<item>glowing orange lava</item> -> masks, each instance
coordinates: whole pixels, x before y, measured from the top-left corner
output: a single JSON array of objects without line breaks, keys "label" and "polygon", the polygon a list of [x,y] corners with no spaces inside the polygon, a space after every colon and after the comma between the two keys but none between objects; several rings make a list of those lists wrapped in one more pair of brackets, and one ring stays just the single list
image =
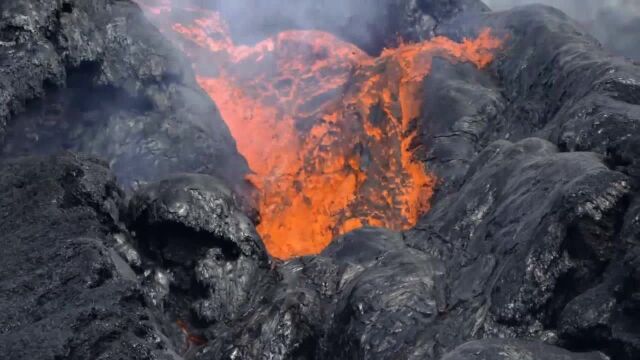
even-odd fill
[{"label": "glowing orange lava", "polygon": [[192,60],[201,86],[215,102],[253,172],[249,180],[260,190],[259,208],[261,219],[258,229],[270,253],[278,259],[320,253],[333,237],[364,225],[381,226],[396,230],[406,229],[414,225],[420,215],[428,211],[435,181],[425,170],[423,164],[413,158],[416,136],[416,121],[421,115],[424,78],[430,73],[433,56],[472,63],[481,68],[493,61],[493,51],[501,46],[501,41],[485,30],[475,39],[458,43],[443,37],[386,50],[375,59],[355,46],[322,31],[286,31],[252,46],[235,45],[220,14],[200,9],[181,8],[179,17],[171,15],[175,10],[167,0],[138,0],[148,15]]}]

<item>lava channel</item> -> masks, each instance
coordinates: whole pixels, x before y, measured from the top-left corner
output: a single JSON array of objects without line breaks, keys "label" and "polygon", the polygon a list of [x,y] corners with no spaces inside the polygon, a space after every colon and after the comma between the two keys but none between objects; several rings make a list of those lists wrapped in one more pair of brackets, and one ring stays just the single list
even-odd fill
[{"label": "lava channel", "polygon": [[261,220],[257,228],[270,254],[282,259],[319,253],[338,235],[363,226],[377,226],[401,231],[415,225],[419,216],[427,212],[436,180],[414,156],[418,150],[417,121],[421,116],[424,78],[430,73],[433,57],[441,57],[453,62],[469,62],[481,69],[490,64],[502,42],[486,29],[476,38],[459,43],[444,37],[436,37],[426,42],[401,44],[394,49],[385,49],[379,57],[370,56],[354,45],[323,31],[297,30],[285,31],[251,46],[235,44],[224,21],[218,13],[203,9],[173,6],[169,0],[138,0],[152,21],[192,60],[199,84],[215,102],[252,171],[249,179],[259,191],[258,204]]}]

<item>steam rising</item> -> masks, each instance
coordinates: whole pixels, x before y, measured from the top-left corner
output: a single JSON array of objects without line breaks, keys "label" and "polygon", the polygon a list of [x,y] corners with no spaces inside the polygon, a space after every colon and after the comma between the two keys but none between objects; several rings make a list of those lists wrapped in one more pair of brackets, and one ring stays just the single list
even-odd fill
[{"label": "steam rising", "polygon": [[[487,11],[488,7],[480,0],[321,0],[174,0],[163,1],[184,8],[185,3],[195,8],[203,8],[219,12],[228,23],[231,36],[237,44],[251,45],[286,30],[315,30],[326,31],[354,44],[371,55],[379,55],[383,48],[397,46],[399,38],[415,42],[425,40],[432,37],[437,23],[448,19],[463,11],[467,13]],[[144,2],[149,0],[136,0]]]},{"label": "steam rising", "polygon": [[390,10],[395,10],[401,6],[390,5],[395,1],[383,0],[328,0],[306,1],[276,0],[265,1],[261,0],[244,0],[240,1],[216,0],[190,0],[193,5],[199,7],[206,7],[221,13],[228,23],[233,39],[239,43],[254,44],[279,32],[290,29],[313,29],[329,31],[357,45],[367,51],[378,51],[381,47],[380,41],[386,36],[382,31],[390,26],[388,20],[399,16],[387,16]]},{"label": "steam rising", "polygon": [[484,0],[492,9],[502,10],[517,6],[539,3],[559,8],[578,21],[606,47],[615,53],[634,59],[640,59],[640,1],[636,0]]}]

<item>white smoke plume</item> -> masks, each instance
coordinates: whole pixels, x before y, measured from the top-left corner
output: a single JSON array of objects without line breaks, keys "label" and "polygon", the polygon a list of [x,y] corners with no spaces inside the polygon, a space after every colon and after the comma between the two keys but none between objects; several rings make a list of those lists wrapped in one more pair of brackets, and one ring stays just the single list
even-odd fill
[{"label": "white smoke plume", "polygon": [[189,0],[197,4],[204,4],[221,12],[229,24],[232,34],[237,41],[250,43],[262,39],[279,31],[290,29],[317,29],[329,31],[361,46],[367,48],[380,47],[377,43],[384,34],[378,33],[387,28],[389,22],[394,16],[386,16],[388,11],[393,8],[390,4],[396,2],[401,4],[402,0],[393,1],[385,0],[307,0],[303,1],[283,0]]}]

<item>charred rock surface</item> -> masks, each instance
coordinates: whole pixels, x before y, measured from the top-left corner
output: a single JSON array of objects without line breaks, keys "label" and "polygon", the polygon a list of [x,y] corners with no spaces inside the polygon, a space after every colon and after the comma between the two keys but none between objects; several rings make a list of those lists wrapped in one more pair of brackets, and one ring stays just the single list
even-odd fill
[{"label": "charred rock surface", "polygon": [[214,105],[197,85],[189,64],[179,54],[144,17],[138,6],[129,1],[112,0],[95,2],[78,0],[32,1],[11,0],[0,3],[0,44],[2,51],[0,63],[0,153],[4,157],[28,154],[51,154],[63,149],[91,153],[107,159],[122,182],[128,186],[137,181],[153,180],[174,172],[188,171],[215,174],[239,185],[248,169],[244,160],[237,152],[234,141]]}]

